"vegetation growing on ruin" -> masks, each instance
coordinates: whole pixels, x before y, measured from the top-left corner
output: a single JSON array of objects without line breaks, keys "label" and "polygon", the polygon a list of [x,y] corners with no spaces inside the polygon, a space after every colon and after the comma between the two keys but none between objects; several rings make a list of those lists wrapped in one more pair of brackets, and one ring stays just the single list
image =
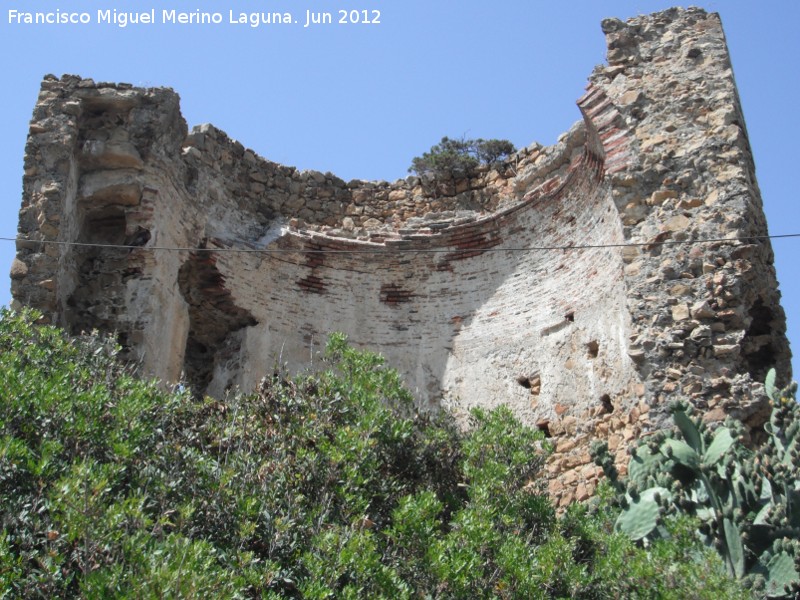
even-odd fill
[{"label": "vegetation growing on ruin", "polygon": [[517,151],[511,141],[494,139],[487,140],[443,137],[441,141],[421,156],[413,159],[409,171],[421,176],[428,175],[441,178],[445,178],[470,175],[479,165],[486,165],[493,166]]},{"label": "vegetation growing on ruin", "polygon": [[613,515],[601,499],[598,511],[573,505],[560,517],[535,483],[546,450],[541,435],[517,422],[508,410],[474,411],[469,430],[459,431],[445,415],[418,415],[397,374],[377,355],[351,349],[342,336],[333,336],[327,347],[325,371],[314,376],[288,377],[280,370],[251,395],[195,401],[185,391],[167,392],[153,382],[139,381],[114,359],[115,345],[97,335],[73,340],[54,327],[35,325],[37,314],[0,313],[0,597],[15,598],[198,598],[747,598],[725,573],[722,561],[693,538],[694,522],[685,518],[664,521],[670,536],[643,548],[613,530]]}]

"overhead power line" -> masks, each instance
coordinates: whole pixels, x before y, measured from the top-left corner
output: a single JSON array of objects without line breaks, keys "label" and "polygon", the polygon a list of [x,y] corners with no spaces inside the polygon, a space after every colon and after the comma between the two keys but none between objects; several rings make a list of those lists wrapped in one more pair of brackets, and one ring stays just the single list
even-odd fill
[{"label": "overhead power line", "polygon": [[736,238],[715,238],[637,242],[540,246],[468,248],[370,248],[354,249],[272,248],[190,247],[146,246],[115,244],[107,244],[50,240],[33,240],[11,237],[0,237],[0,241],[21,242],[28,244],[54,245],[91,248],[118,249],[136,249],[148,251],[161,251],[207,253],[287,254],[292,253],[335,254],[414,254],[464,252],[513,252],[556,251],[637,247],[647,247],[737,242],[744,243],[775,239],[800,238],[800,233],[774,235],[752,236]]}]

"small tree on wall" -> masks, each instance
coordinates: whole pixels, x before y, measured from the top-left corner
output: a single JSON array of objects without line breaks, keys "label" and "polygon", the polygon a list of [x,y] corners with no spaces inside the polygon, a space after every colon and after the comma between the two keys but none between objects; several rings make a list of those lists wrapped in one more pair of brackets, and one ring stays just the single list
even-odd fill
[{"label": "small tree on wall", "polygon": [[452,177],[469,175],[476,168],[481,165],[493,165],[506,158],[517,150],[510,141],[494,139],[488,140],[479,139],[475,140],[461,138],[454,139],[444,136],[441,141],[420,157],[414,157],[408,171],[415,173],[420,176],[429,175],[436,177]]},{"label": "small tree on wall", "polygon": [[510,141],[497,139],[485,140],[480,139],[475,141],[475,148],[478,158],[481,163],[491,165],[495,164],[507,158],[517,150]]}]

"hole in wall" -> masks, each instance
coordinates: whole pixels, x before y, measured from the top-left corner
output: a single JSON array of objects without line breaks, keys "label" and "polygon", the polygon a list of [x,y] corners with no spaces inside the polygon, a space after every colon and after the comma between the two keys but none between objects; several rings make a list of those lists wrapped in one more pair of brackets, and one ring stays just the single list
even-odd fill
[{"label": "hole in wall", "polygon": [[117,342],[120,346],[125,347],[127,347],[129,343],[129,336],[127,332],[117,332]]},{"label": "hole in wall", "polygon": [[574,322],[575,320],[574,311],[569,311],[564,315],[564,319],[569,322]]},{"label": "hole in wall", "polygon": [[83,242],[91,243],[120,244],[124,242],[127,223],[126,214],[121,208],[114,206],[107,206],[96,210],[86,211],[80,231],[79,239]]},{"label": "hole in wall", "polygon": [[763,381],[769,369],[774,366],[777,360],[775,347],[772,342],[773,324],[776,316],[770,307],[764,305],[763,299],[759,298],[748,312],[751,322],[741,343],[741,347],[743,351],[743,356],[747,362],[747,370],[755,381]]},{"label": "hole in wall", "polygon": [[549,427],[549,421],[539,421],[536,425],[537,429],[543,433],[545,438],[551,438],[552,436]]},{"label": "hole in wall", "polygon": [[144,246],[151,238],[151,231],[141,226],[138,226],[131,234],[126,236],[124,243],[127,246]]},{"label": "hole in wall", "polygon": [[211,254],[197,253],[191,255],[179,269],[178,283],[182,296],[189,306],[189,317],[190,323],[184,355],[184,370],[187,382],[195,397],[201,398],[213,380],[215,368],[237,359],[241,344],[241,336],[236,334],[242,329],[256,325],[257,321],[249,311],[238,306],[229,290],[225,286],[225,278],[216,266],[216,258]]},{"label": "hole in wall", "polygon": [[[64,302],[68,308],[67,322],[72,333],[77,334],[95,329],[107,331],[120,330],[118,315],[123,310],[119,294],[123,281],[123,272],[128,266],[128,251],[123,249],[78,246],[74,249],[75,275],[74,287]],[[118,206],[92,206],[79,208],[79,226],[75,241],[92,244],[120,244],[124,242],[127,223],[125,210]],[[127,349],[124,344],[122,358],[126,358]]]},{"label": "hole in wall", "polygon": [[530,391],[531,395],[539,395],[541,391],[541,378],[539,374],[527,376],[525,375],[521,375],[516,378],[516,382],[522,387]]},{"label": "hole in wall", "polygon": [[587,356],[590,358],[597,358],[599,351],[599,344],[595,339],[586,344],[587,350]]},{"label": "hole in wall", "polygon": [[757,336],[771,333],[772,331],[770,324],[774,317],[772,310],[764,305],[763,299],[759,298],[753,305],[748,313],[752,320],[750,326],[747,331],[747,336]]},{"label": "hole in wall", "polygon": [[609,414],[613,413],[614,409],[613,404],[611,398],[608,394],[603,394],[600,398],[601,405],[601,409],[600,414]]},{"label": "hole in wall", "polygon": [[197,182],[198,178],[198,171],[194,167],[188,166],[184,173],[184,186],[188,189],[192,189]]}]

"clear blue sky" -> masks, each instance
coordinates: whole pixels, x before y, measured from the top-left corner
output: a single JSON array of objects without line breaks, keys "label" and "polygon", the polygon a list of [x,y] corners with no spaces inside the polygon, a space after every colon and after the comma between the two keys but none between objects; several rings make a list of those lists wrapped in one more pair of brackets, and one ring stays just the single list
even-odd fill
[{"label": "clear blue sky", "polygon": [[[427,149],[443,135],[506,138],[521,147],[536,141],[550,145],[580,117],[575,104],[594,65],[605,61],[605,45],[599,22],[606,16],[625,18],[668,8],[672,1],[571,0],[567,1],[386,0],[334,1],[306,0],[164,2],[111,0],[4,1],[0,31],[5,89],[0,116],[4,138],[0,163],[0,236],[14,237],[21,194],[22,160],[28,124],[43,75],[71,73],[97,80],[172,87],[181,95],[183,113],[190,126],[210,121],[264,157],[301,168],[332,172],[345,179],[393,179],[404,177],[411,158]],[[800,91],[800,2],[729,0],[703,3],[704,9],[721,13],[731,51],[771,234],[800,233],[797,202],[796,160],[800,126],[796,108]],[[112,25],[10,26],[7,11],[87,11],[94,17],[98,9],[145,12],[153,7],[222,12],[225,23],[216,26],[142,25],[122,28]],[[773,242],[792,346],[800,353],[800,238]],[[334,12],[344,8],[379,9],[381,24],[303,27],[306,10]],[[297,25],[251,27],[227,23],[229,12],[292,11],[301,22]],[[13,255],[13,243],[0,241],[0,306],[10,301],[8,272]]]}]

